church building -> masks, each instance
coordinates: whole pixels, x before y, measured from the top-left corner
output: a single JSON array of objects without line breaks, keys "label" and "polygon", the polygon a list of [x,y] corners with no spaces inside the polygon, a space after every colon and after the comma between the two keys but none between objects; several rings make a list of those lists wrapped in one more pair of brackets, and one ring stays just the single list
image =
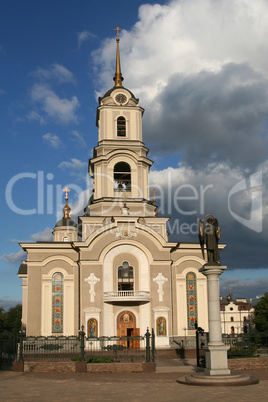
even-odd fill
[{"label": "church building", "polygon": [[154,200],[150,200],[149,189],[149,170],[153,163],[147,156],[148,150],[143,143],[142,132],[142,119],[144,111],[135,95],[122,84],[123,80],[120,64],[119,39],[117,34],[116,45],[116,66],[113,87],[100,98],[97,109],[96,122],[98,129],[98,142],[94,150],[93,158],[89,160],[89,174],[94,180],[94,190],[83,215],[75,222],[70,216],[67,187],[62,219],[55,224],[52,242],[21,243],[21,248],[27,252],[27,259],[21,264],[18,274],[22,281],[22,326],[27,336],[76,335],[83,324],[87,336],[127,336],[144,335],[147,328],[156,330],[156,347],[170,347],[173,341],[195,336],[195,323],[208,332],[207,278],[198,270],[205,264],[199,243],[169,242],[166,226],[169,217],[160,217]]}]

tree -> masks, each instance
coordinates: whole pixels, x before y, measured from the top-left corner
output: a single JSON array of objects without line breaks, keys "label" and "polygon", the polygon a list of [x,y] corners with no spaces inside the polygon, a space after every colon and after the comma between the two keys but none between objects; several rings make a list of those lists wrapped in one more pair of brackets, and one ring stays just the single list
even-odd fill
[{"label": "tree", "polygon": [[18,335],[21,328],[22,307],[22,305],[18,304],[16,306],[11,308],[6,312],[5,311],[1,306],[0,309],[0,332],[5,331],[9,331],[16,335]]},{"label": "tree", "polygon": [[256,328],[257,332],[268,332],[268,292],[266,292],[261,298],[259,302],[256,304],[255,309],[255,314],[254,321]]},{"label": "tree", "polygon": [[5,329],[6,316],[6,312],[5,312],[4,308],[0,307],[0,332],[4,331]]}]

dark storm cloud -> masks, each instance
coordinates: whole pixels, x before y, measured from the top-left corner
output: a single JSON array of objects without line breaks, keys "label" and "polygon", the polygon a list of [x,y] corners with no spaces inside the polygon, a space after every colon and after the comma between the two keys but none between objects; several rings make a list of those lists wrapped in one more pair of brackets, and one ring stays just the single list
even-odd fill
[{"label": "dark storm cloud", "polygon": [[253,296],[262,295],[267,292],[268,286],[268,279],[264,277],[253,281],[249,279],[241,277],[242,272],[240,274],[238,270],[237,275],[241,278],[237,279],[224,279],[224,277],[220,277],[220,292],[221,296],[226,297],[230,292],[230,287],[232,293],[235,298],[245,298],[249,299],[255,297]]},{"label": "dark storm cloud", "polygon": [[[226,164],[220,164],[214,163],[201,170],[197,171],[193,168],[187,167],[170,168],[162,171],[154,171],[150,173],[151,189],[157,189],[156,201],[161,215],[172,217],[167,225],[171,241],[180,242],[198,242],[197,223],[199,218],[203,218],[207,214],[212,214],[218,219],[221,229],[221,242],[229,244],[221,253],[221,261],[223,265],[227,265],[228,269],[247,268],[263,268],[267,266],[268,254],[268,217],[267,213],[268,199],[268,182],[267,178],[268,162],[258,167],[258,172],[262,173],[260,186],[250,188],[250,181],[252,177],[249,173],[238,168],[233,168]],[[242,189],[236,194],[230,196],[232,189],[245,180],[246,189]],[[255,214],[253,209],[254,205],[253,201],[255,194],[256,189],[261,201]]]},{"label": "dark storm cloud", "polygon": [[223,66],[219,72],[201,72],[197,74],[188,76],[176,74],[171,77],[168,84],[158,96],[161,107],[156,109],[150,105],[144,119],[144,130],[146,143],[151,143],[154,149],[160,149],[167,152],[180,153],[181,159],[184,163],[195,168],[206,165],[213,160],[218,162],[225,161],[234,166],[248,167],[253,169],[267,157],[268,84],[266,79],[246,65],[233,63]]}]

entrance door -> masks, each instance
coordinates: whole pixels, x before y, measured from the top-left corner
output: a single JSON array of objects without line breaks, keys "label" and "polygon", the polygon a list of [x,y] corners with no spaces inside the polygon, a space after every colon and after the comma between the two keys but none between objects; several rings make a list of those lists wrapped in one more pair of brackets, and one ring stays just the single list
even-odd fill
[{"label": "entrance door", "polygon": [[[129,311],[123,311],[118,315],[117,320],[117,336],[120,337],[130,337],[139,335],[139,328],[136,328],[136,318],[134,314]],[[139,341],[132,341],[128,339],[128,340],[123,341],[119,342],[124,346],[131,347],[139,347]]]},{"label": "entrance door", "polygon": [[[133,340],[130,340],[130,347],[135,348],[139,348],[140,346],[140,342],[139,338],[137,338],[138,337],[140,336],[140,330],[139,328],[135,328],[135,330],[134,328],[131,334],[131,337],[133,337]],[[134,338],[136,337],[136,339]]]}]

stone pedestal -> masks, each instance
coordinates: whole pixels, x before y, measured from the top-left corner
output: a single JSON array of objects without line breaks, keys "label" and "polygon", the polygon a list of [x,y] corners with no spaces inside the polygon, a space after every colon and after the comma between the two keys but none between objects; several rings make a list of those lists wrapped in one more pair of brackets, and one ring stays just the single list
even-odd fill
[{"label": "stone pedestal", "polygon": [[181,378],[176,382],[189,385],[202,385],[225,386],[235,386],[257,384],[260,380],[243,374],[235,373],[231,373],[228,367],[227,350],[230,348],[224,344],[222,340],[220,310],[219,280],[219,276],[227,267],[219,265],[214,265],[206,264],[199,270],[207,277],[208,295],[208,308],[209,330],[209,342],[206,351],[206,367],[203,373],[195,373]]},{"label": "stone pedestal", "polygon": [[230,375],[230,370],[228,369],[227,350],[230,348],[224,344],[222,340],[220,308],[219,279],[219,277],[227,267],[218,265],[205,265],[199,270],[207,277],[208,297],[208,308],[209,330],[209,342],[206,351],[206,365],[205,374],[210,375]]}]

